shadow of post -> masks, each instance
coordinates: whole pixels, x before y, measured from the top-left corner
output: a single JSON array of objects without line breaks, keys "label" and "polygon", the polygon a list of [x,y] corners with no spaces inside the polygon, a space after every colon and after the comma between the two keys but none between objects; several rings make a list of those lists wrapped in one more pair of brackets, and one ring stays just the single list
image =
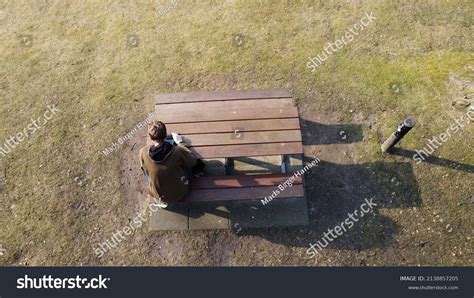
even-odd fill
[{"label": "shadow of post", "polygon": [[[457,162],[445,159],[430,155],[431,156],[425,157],[423,156],[425,160],[423,162],[435,165],[449,168],[462,171],[469,173],[474,173],[474,166],[472,165]],[[419,154],[415,151],[398,148],[394,148],[389,152],[392,154],[412,159]]]}]

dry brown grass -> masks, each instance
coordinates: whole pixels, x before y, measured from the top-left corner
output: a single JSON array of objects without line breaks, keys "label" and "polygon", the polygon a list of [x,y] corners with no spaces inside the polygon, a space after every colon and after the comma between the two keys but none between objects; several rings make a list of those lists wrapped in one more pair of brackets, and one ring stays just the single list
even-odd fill
[{"label": "dry brown grass", "polygon": [[[337,122],[348,122],[358,118],[363,125],[364,141],[354,145],[354,154],[360,163],[371,163],[382,194],[387,168],[378,163],[402,162],[395,157],[382,157],[379,153],[380,137],[388,135],[405,115],[412,114],[418,119],[418,127],[402,142],[401,147],[413,150],[423,147],[427,138],[444,130],[459,113],[446,105],[448,75],[474,63],[473,48],[473,1],[346,1],[285,2],[255,1],[182,1],[164,17],[157,17],[154,12],[168,5],[167,1],[11,1],[0,0],[0,54],[1,140],[22,130],[32,117],[39,117],[47,104],[56,103],[62,111],[46,126],[0,161],[5,174],[0,195],[0,242],[8,251],[0,260],[1,265],[367,265],[472,265],[472,173],[429,164],[411,165],[422,204],[415,208],[382,209],[383,220],[377,222],[381,229],[363,226],[346,240],[363,243],[362,247],[340,245],[326,249],[316,262],[305,259],[306,242],[318,239],[325,226],[320,220],[334,212],[328,209],[314,218],[312,230],[286,229],[243,235],[220,231],[148,234],[145,227],[100,260],[94,255],[94,247],[135,216],[141,206],[121,188],[123,156],[128,154],[131,142],[108,158],[100,152],[153,111],[153,94],[167,92],[288,87],[292,89],[304,115],[311,117],[316,113],[338,114]],[[357,21],[367,11],[373,11],[378,20],[352,43],[331,58],[313,75],[305,68],[307,56],[321,52],[323,44],[334,41],[348,27]],[[442,158],[473,166],[471,125],[444,145],[437,153]],[[127,47],[127,37],[132,34],[139,37],[138,47]],[[22,47],[19,38],[23,34],[33,38],[31,47]],[[235,33],[245,36],[240,47],[233,42]],[[315,192],[311,199],[314,206],[323,206]],[[390,87],[396,83],[402,91],[395,94]],[[282,244],[291,234],[301,237]],[[319,182],[308,177],[316,190]],[[231,250],[225,243],[236,244]],[[454,229],[448,233],[446,224]]]}]

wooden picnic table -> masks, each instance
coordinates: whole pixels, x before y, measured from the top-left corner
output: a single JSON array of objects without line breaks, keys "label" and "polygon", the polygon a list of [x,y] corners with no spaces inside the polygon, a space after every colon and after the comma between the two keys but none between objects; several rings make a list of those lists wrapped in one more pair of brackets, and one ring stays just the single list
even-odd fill
[{"label": "wooden picnic table", "polygon": [[[185,137],[190,149],[198,158],[205,159],[225,158],[227,165],[232,164],[232,158],[243,157],[270,156],[275,155],[282,156],[282,173],[255,175],[227,176],[211,176],[201,177],[192,181],[192,191],[183,201],[188,202],[195,202],[253,200],[260,200],[271,194],[279,185],[294,174],[285,172],[288,162],[287,155],[303,154],[302,138],[298,112],[289,90],[283,89],[273,89],[271,90],[228,91],[162,94],[156,97],[156,110],[158,119],[165,123],[169,132],[177,132]],[[304,197],[303,181],[300,176],[293,185],[278,194],[278,199]]]}]

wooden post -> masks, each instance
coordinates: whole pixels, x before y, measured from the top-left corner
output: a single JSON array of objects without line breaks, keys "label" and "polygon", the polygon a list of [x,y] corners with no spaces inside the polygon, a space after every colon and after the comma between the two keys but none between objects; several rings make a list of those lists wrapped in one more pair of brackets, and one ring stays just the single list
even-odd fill
[{"label": "wooden post", "polygon": [[407,118],[399,125],[397,129],[381,146],[382,152],[386,153],[390,151],[390,149],[400,141],[415,125],[416,122],[414,118]]}]

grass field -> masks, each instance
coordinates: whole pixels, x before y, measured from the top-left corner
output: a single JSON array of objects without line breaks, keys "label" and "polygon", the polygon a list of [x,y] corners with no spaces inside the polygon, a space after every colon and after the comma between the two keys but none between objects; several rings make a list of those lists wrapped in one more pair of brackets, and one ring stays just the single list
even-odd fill
[{"label": "grass field", "polygon": [[[423,148],[429,138],[444,131],[467,111],[452,106],[453,100],[470,90],[451,82],[450,75],[474,81],[473,27],[474,5],[472,1],[249,1],[178,1],[172,6],[169,1],[0,1],[0,142],[23,131],[34,118],[42,117],[48,105],[55,104],[60,111],[41,127],[0,159],[0,243],[6,251],[0,258],[0,265],[297,265],[323,266],[424,265],[473,266],[473,129],[471,121],[433,153],[437,162],[417,164],[410,156],[381,155],[380,144],[406,116],[416,117],[417,125],[398,146],[411,151]],[[325,114],[332,123],[360,123],[363,139],[351,146],[349,155],[356,160],[347,169],[348,177],[337,174],[345,171],[343,157],[325,147],[309,144],[307,132],[305,152],[315,153],[328,163],[306,176],[312,210],[310,227],[249,231],[237,234],[231,231],[168,232],[148,233],[145,225],[101,259],[93,252],[97,244],[128,223],[144,207],[122,187],[124,159],[132,154],[130,141],[108,157],[101,152],[154,111],[153,96],[159,93],[266,88],[291,88],[303,118],[313,119]],[[359,191],[363,195],[372,195],[406,202],[379,209],[374,217],[363,222],[313,259],[306,257],[306,248],[357,203],[346,205],[344,199]],[[377,19],[338,52],[333,54],[313,73],[306,66],[309,57],[321,52],[326,44],[337,39],[367,12],[372,12]],[[402,182],[395,195],[391,191],[398,180]],[[156,13],[170,7],[162,17]]]}]

